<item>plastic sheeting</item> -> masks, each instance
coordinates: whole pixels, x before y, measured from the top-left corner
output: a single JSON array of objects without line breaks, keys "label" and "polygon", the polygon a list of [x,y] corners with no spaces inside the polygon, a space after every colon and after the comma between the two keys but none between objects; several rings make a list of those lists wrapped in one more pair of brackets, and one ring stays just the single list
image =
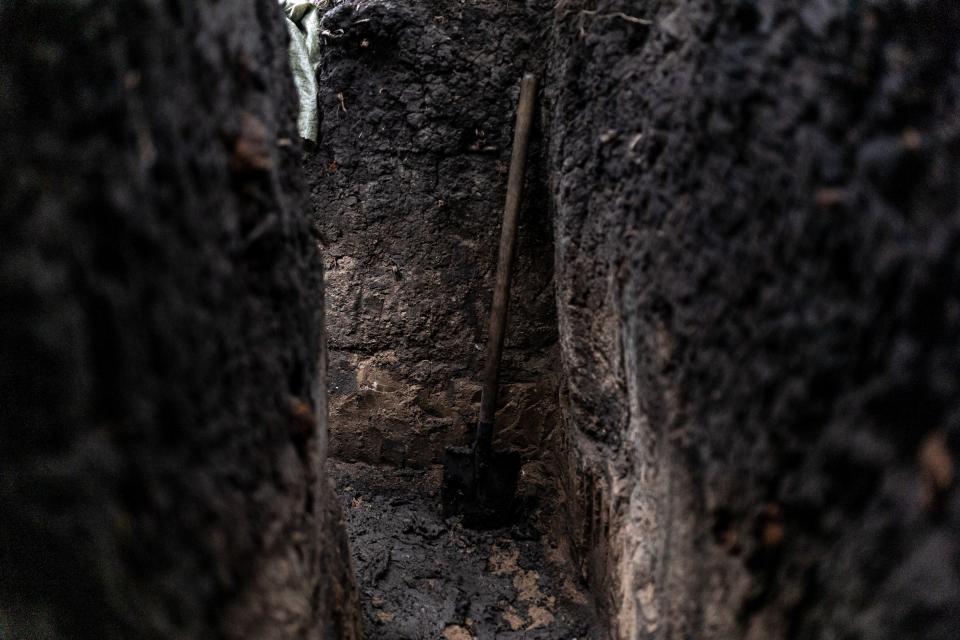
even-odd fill
[{"label": "plastic sheeting", "polygon": [[298,130],[302,138],[317,143],[319,123],[318,104],[317,69],[319,63],[319,49],[321,45],[320,24],[321,10],[329,5],[329,2],[315,2],[288,0],[278,0],[286,16],[286,21],[290,37],[289,50],[289,58],[299,98]]}]

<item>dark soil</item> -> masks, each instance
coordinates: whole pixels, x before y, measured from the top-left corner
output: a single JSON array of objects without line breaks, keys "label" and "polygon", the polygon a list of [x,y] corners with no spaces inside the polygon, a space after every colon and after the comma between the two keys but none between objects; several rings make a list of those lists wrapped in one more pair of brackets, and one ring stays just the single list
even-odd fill
[{"label": "dark soil", "polygon": [[456,518],[444,520],[440,514],[439,493],[442,469],[438,466],[423,471],[329,461],[327,466],[345,512],[359,582],[367,637],[381,640],[426,638],[469,639],[565,639],[598,637],[592,603],[570,571],[561,544],[543,535],[544,510],[534,510],[531,520],[498,530],[478,531],[464,528]]},{"label": "dark soil", "polygon": [[294,117],[296,100],[287,62],[286,35],[276,0],[218,4],[131,0],[120,3],[0,2],[0,359],[0,638],[35,640],[88,639],[243,638],[247,640],[356,637],[344,533],[337,526],[336,503],[322,475],[324,396],[322,264],[304,216],[307,205]]},{"label": "dark soil", "polygon": [[[960,605],[960,493],[954,480],[954,461],[960,458],[960,383],[958,379],[960,203],[960,64],[957,56],[960,4],[940,1],[804,2],[773,0],[735,2],[572,0],[559,3],[546,90],[555,217],[557,299],[569,435],[583,461],[575,479],[585,479],[578,503],[586,521],[599,493],[622,539],[609,592],[627,638],[640,626],[657,638],[956,638]],[[602,549],[603,526],[582,541],[585,550]]]},{"label": "dark soil", "polygon": [[[471,441],[480,393],[476,378],[482,363],[520,77],[527,71],[541,72],[545,50],[533,45],[546,29],[550,1],[452,3],[447,1],[375,2],[346,1],[324,15],[325,27],[337,33],[322,49],[320,77],[321,137],[306,163],[317,231],[325,254],[330,361],[331,453],[340,459],[409,466],[437,463],[445,447]],[[520,221],[502,378],[501,436],[517,449],[536,448],[556,430],[556,322],[553,284],[553,241],[545,177],[543,128],[538,120],[531,147],[526,195]]]}]

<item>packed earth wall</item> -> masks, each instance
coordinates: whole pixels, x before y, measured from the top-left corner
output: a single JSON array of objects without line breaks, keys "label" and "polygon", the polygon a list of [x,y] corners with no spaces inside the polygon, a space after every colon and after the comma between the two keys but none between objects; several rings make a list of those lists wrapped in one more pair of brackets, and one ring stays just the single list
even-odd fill
[{"label": "packed earth wall", "polygon": [[561,0],[555,8],[547,85],[550,191],[555,206],[556,280],[562,373],[561,395],[570,468],[568,498],[582,563],[620,638],[774,639],[779,638],[953,638],[960,620],[960,501],[954,475],[960,440],[960,390],[956,373],[960,320],[960,182],[960,59],[960,6],[950,2],[676,1]]},{"label": "packed earth wall", "polygon": [[[330,344],[331,451],[339,459],[412,466],[439,463],[444,447],[470,442],[477,421],[486,336],[520,78],[525,71],[542,69],[546,50],[539,45],[548,31],[550,2],[468,1],[346,2],[324,13],[325,44],[320,65],[320,142],[308,161],[316,227],[325,251]],[[537,117],[516,254],[498,419],[498,443],[536,458],[556,434],[558,423],[552,229],[545,183],[543,126]]]},{"label": "packed earth wall", "polygon": [[14,0],[0,7],[0,354],[0,637],[33,639],[232,638],[359,638],[358,609],[340,509],[322,469],[326,451],[322,261],[310,228],[283,19],[275,0],[158,2],[143,0],[68,2]]}]

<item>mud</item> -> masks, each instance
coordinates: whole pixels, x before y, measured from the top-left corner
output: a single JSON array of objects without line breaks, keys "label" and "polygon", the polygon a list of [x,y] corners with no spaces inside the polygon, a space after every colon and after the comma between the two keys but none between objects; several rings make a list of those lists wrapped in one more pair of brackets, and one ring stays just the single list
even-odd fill
[{"label": "mud", "polygon": [[[330,460],[327,467],[344,510],[360,587],[366,637],[379,640],[448,639],[506,640],[511,639],[545,640],[602,638],[590,597],[574,577],[563,541],[551,536],[553,507],[533,500],[536,489],[528,486],[521,491],[528,505],[528,519],[510,527],[482,532],[464,528],[456,518],[444,520],[440,515],[439,492],[442,472],[439,466],[421,470],[380,467]],[[537,472],[528,469],[527,478]]]}]

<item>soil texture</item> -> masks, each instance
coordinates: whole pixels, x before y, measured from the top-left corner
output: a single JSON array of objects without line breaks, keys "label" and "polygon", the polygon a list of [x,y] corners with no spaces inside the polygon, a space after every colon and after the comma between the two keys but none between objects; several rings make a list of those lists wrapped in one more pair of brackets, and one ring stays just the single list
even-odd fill
[{"label": "soil texture", "polygon": [[[533,45],[545,32],[550,2],[349,1],[324,13],[323,24],[328,33],[319,72],[320,140],[306,162],[316,232],[324,249],[330,357],[331,454],[339,459],[421,467],[438,462],[445,447],[472,441],[480,394],[477,376],[482,366],[520,79],[525,71],[540,71],[546,51]],[[553,279],[553,240],[545,177],[543,128],[539,120],[531,142],[527,187],[519,228],[502,376],[503,388],[497,431],[503,444],[536,453],[556,433],[556,324]]]},{"label": "soil texture", "polygon": [[956,374],[960,330],[959,261],[960,65],[957,55],[960,5],[935,0],[851,2],[764,0],[738,2],[571,0],[558,3],[543,103],[547,104],[561,355],[561,404],[567,437],[577,457],[570,522],[580,523],[598,598],[617,618],[619,637],[668,639],[957,638],[960,595],[960,527],[960,498],[953,469],[960,456],[960,382]]},{"label": "soil texture", "polygon": [[356,611],[339,508],[322,473],[326,428],[322,261],[306,221],[307,202],[294,114],[296,99],[287,61],[287,36],[276,0],[228,3],[128,1],[120,2],[0,2],[0,344],[0,637],[36,640],[288,639],[356,638]]},{"label": "soil texture", "polygon": [[441,467],[413,470],[328,460],[328,470],[344,510],[361,592],[366,637],[380,640],[443,639],[452,640],[567,639],[599,637],[591,601],[569,568],[564,545],[546,535],[544,507],[532,508],[530,518],[506,528],[484,531],[465,529],[456,517],[444,520],[440,514]]}]

